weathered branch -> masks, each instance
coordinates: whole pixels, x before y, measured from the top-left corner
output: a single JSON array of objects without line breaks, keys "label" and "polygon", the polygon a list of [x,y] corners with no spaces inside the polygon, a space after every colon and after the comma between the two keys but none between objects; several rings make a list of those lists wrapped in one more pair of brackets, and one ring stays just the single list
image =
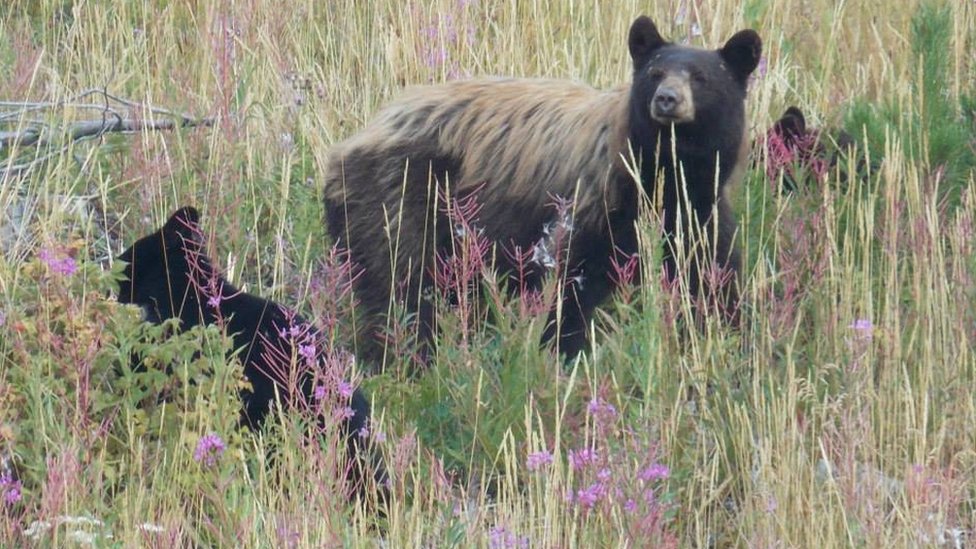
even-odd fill
[{"label": "weathered branch", "polygon": [[[88,137],[93,137],[112,132],[134,132],[150,130],[170,130],[177,127],[212,126],[214,120],[207,118],[198,120],[184,119],[179,121],[168,119],[151,121],[131,119],[112,118],[100,120],[86,120],[73,123],[66,129],[70,141],[74,141]],[[51,139],[42,137],[45,132],[40,128],[30,128],[19,131],[0,131],[0,149],[14,145],[25,146],[51,144]]]},{"label": "weathered branch", "polygon": [[[0,164],[0,179],[25,174],[41,163],[66,152],[72,144],[84,140],[94,139],[109,133],[130,133],[142,131],[153,131],[202,126],[210,127],[215,123],[212,118],[198,118],[161,108],[144,105],[109,93],[102,89],[89,89],[61,102],[20,102],[0,101],[0,125],[11,126],[16,125],[17,129],[0,131],[0,151],[12,151],[7,159]],[[100,118],[78,120],[63,126],[54,126],[40,119],[37,113],[55,109],[66,111],[95,111]],[[137,110],[147,113],[145,118],[135,118],[127,113]]]}]

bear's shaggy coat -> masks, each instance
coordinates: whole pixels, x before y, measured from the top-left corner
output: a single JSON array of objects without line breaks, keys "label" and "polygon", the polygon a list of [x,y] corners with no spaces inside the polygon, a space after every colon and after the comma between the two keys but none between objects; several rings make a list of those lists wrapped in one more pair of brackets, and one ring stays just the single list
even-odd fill
[{"label": "bear's shaggy coat", "polygon": [[[449,254],[452,237],[443,198],[474,196],[481,208],[476,224],[497,246],[530,248],[544,238],[544,228],[555,221],[554,197],[572,200],[567,278],[577,282],[567,286],[561,318],[553,318],[545,338],[558,337],[559,349],[570,356],[585,348],[587,325],[593,309],[612,292],[612,260],[622,261],[638,252],[635,224],[640,199],[648,196],[661,211],[667,240],[666,267],[670,276],[677,275],[675,237],[681,226],[687,243],[704,234],[708,257],[696,246],[684,246],[691,259],[683,267],[690,293],[706,295],[734,319],[738,300],[735,278],[726,278],[719,288],[709,289],[703,267],[714,265],[736,274],[739,260],[734,244],[735,222],[724,192],[748,152],[744,116],[747,79],[759,62],[762,42],[753,30],[739,31],[719,50],[706,50],[667,43],[648,17],[639,17],[630,28],[629,47],[634,69],[632,84],[605,91],[566,81],[504,78],[461,81],[412,89],[381,110],[365,129],[330,150],[325,180],[327,229],[364,271],[355,285],[366,319],[358,343],[360,356],[379,361],[383,352],[375,337],[394,291],[419,313],[422,338],[432,337],[434,311],[423,290],[430,286],[435,253]],[[504,272],[512,268],[508,254],[495,251],[495,267]],[[639,166],[640,186],[626,167],[629,160]]]}]

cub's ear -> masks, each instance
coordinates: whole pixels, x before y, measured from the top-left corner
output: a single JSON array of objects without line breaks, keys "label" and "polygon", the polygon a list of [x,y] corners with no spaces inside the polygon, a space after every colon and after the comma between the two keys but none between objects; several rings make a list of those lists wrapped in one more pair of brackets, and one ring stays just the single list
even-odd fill
[{"label": "cub's ear", "polygon": [[642,15],[635,20],[630,28],[628,41],[629,49],[634,65],[635,70],[645,64],[652,53],[662,46],[667,44],[650,18]]},{"label": "cub's ear", "polygon": [[743,81],[753,72],[758,65],[762,54],[762,40],[754,30],[742,30],[732,36],[720,50],[719,54],[738,78]]},{"label": "cub's ear", "polygon": [[202,233],[199,226],[200,214],[193,206],[184,206],[173,213],[162,228],[162,232],[167,242],[183,243],[199,246],[201,242]]},{"label": "cub's ear", "polygon": [[806,134],[805,118],[801,110],[794,106],[790,106],[784,113],[780,119],[774,124],[774,128],[784,136],[800,137]]}]

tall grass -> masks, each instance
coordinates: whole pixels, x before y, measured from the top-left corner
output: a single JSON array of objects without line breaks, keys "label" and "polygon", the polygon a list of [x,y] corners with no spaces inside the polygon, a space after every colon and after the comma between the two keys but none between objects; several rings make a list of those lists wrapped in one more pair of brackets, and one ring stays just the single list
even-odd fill
[{"label": "tall grass", "polygon": [[[151,105],[216,120],[214,127],[108,136],[54,148],[0,148],[0,159],[50,157],[21,177],[0,180],[0,441],[16,475],[0,476],[0,545],[138,545],[387,546],[915,546],[972,543],[976,521],[976,90],[976,5],[967,1],[944,2],[711,0],[647,2],[458,0],[289,2],[70,2],[11,0],[0,7],[0,100],[55,103],[36,113],[7,109],[3,131],[89,118],[92,111],[66,101],[93,87],[132,99],[131,117],[152,119]],[[417,372],[406,315],[391,324],[392,357],[385,374],[364,378],[378,421],[373,430],[391,473],[391,501],[383,513],[349,503],[327,447],[303,440],[301,420],[285,413],[258,437],[236,431],[235,362],[223,360],[227,339],[212,329],[167,342],[111,300],[115,254],[184,203],[202,209],[210,253],[232,281],[323,319],[348,319],[350,303],[336,279],[343,266],[324,237],[319,182],[327,147],[355,131],[404,86],[489,74],[570,78],[606,88],[629,79],[626,29],[640,12],[653,16],[666,36],[714,48],[743,26],[757,28],[765,41],[764,62],[752,83],[748,105],[749,136],[758,140],[788,104],[800,105],[812,125],[845,128],[858,142],[846,166],[788,196],[755,164],[735,192],[743,252],[744,327],[736,332],[716,324],[688,331],[679,318],[686,299],[659,276],[653,219],[643,219],[643,286],[628,286],[597,315],[593,353],[567,366],[537,345],[559,284],[553,280],[540,294],[511,298],[491,270],[475,272],[482,299],[457,299],[449,278],[439,310],[438,350],[426,369]],[[177,373],[148,381],[149,398],[137,398],[121,373],[133,352],[154,354]],[[227,446],[211,468],[193,456],[200,438],[217,433]],[[461,241],[463,266],[477,266],[484,246]],[[348,343],[353,329],[343,320],[326,326],[338,343]],[[635,281],[634,265],[620,265],[615,276]]]}]

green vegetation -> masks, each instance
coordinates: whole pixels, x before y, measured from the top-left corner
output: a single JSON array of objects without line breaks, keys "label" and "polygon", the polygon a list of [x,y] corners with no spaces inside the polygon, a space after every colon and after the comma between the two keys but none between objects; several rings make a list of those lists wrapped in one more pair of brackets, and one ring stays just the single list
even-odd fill
[{"label": "green vegetation", "polygon": [[[777,1],[614,2],[469,0],[282,2],[80,2],[8,0],[0,9],[0,132],[50,128],[41,144],[0,146],[0,443],[18,476],[0,475],[0,546],[346,546],[435,547],[758,546],[947,546],[976,527],[976,4],[968,1]],[[478,75],[546,76],[610,87],[629,80],[626,29],[640,12],[652,16],[666,35],[713,48],[744,25],[757,28],[765,42],[765,63],[751,85],[748,117],[752,139],[760,138],[787,105],[800,105],[812,126],[847,130],[859,144],[848,162],[868,167],[860,180],[838,181],[839,171],[790,195],[775,192],[760,161],[735,191],[745,262],[742,281],[748,304],[740,332],[713,323],[691,331],[678,319],[688,300],[660,284],[652,216],[644,218],[644,285],[626,287],[597,316],[594,353],[568,366],[537,345],[557,290],[555,280],[539,295],[513,299],[490,269],[449,285],[438,310],[441,333],[430,367],[418,371],[409,335],[412,319],[400,314],[388,329],[393,351],[382,374],[356,374],[375,401],[373,435],[391,472],[391,503],[381,516],[348,502],[334,439],[307,441],[301,415],[281,413],[258,435],[237,430],[239,364],[224,359],[229,339],[213,327],[166,339],[166,327],[144,327],[137,312],[110,299],[119,267],[110,259],[185,203],[200,208],[210,254],[233,282],[322,320],[336,344],[349,343],[353,319],[324,230],[319,181],[327,147],[355,131],[404,86]],[[214,125],[67,139],[69,123],[100,118],[106,98],[94,88],[132,101],[111,106],[125,118],[150,122],[168,118],[156,108],[212,120]],[[462,260],[476,265],[481,244],[466,241]],[[447,290],[477,285],[483,298],[469,300]],[[158,367],[132,372],[133,354]]]}]

